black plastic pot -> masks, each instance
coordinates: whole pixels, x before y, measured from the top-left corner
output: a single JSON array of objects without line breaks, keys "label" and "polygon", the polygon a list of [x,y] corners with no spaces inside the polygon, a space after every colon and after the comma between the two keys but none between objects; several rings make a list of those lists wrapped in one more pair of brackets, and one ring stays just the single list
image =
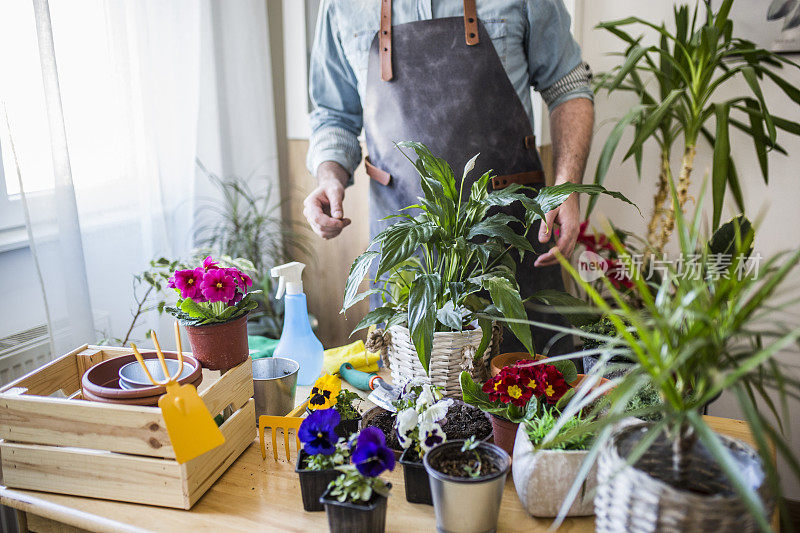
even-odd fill
[{"label": "black plastic pot", "polygon": [[360,425],[363,417],[359,414],[357,418],[349,420],[343,420],[336,426],[335,431],[336,435],[343,438],[348,439],[354,433],[358,432],[360,429]]},{"label": "black plastic pot", "polygon": [[428,474],[421,460],[414,461],[410,457],[413,452],[411,449],[406,449],[398,460],[403,466],[406,498],[408,502],[433,505]]},{"label": "black plastic pot", "polygon": [[[325,508],[331,533],[383,533],[385,529],[387,502],[387,498],[376,493],[372,497],[365,505],[348,502],[340,502],[335,498],[329,497],[327,489],[320,499]],[[388,484],[390,489],[392,484]]]},{"label": "black plastic pot", "polygon": [[304,510],[311,512],[324,510],[323,504],[320,502],[320,498],[327,489],[329,484],[342,473],[335,469],[325,470],[309,470],[304,467],[305,459],[309,456],[303,449],[299,453],[295,471],[299,477],[302,498]]}]

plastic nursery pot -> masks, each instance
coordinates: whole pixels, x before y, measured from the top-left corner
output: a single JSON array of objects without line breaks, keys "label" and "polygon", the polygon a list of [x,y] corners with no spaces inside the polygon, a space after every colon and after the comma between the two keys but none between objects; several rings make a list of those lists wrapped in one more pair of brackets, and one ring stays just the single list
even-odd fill
[{"label": "plastic nursery pot", "polygon": [[[340,502],[334,497],[329,497],[329,490],[326,490],[320,498],[320,502],[324,504],[331,533],[381,533],[385,531],[387,498],[374,492],[370,501],[364,504],[360,504],[349,502]],[[391,489],[391,484],[387,484]]]},{"label": "plastic nursery pot", "polygon": [[187,333],[191,344],[193,355],[201,364],[205,368],[212,370],[228,370],[244,362],[249,357],[249,350],[247,338],[247,314],[237,319],[224,323],[199,326],[186,326]]},{"label": "plastic nursery pot", "polygon": [[418,459],[414,460],[412,449],[406,449],[398,460],[403,466],[406,500],[411,503],[418,503],[422,504],[433,505],[430,486],[429,477],[422,461]]},{"label": "plastic nursery pot", "polygon": [[510,421],[504,418],[499,417],[492,414],[491,417],[491,421],[493,429],[494,443],[505,451],[509,456],[513,456],[514,445],[519,424]]},{"label": "plastic nursery pot", "polygon": [[342,473],[334,469],[324,470],[309,470],[305,468],[305,460],[310,456],[303,450],[299,451],[295,472],[298,474],[304,510],[310,512],[323,511],[324,507],[320,499],[322,495],[327,489],[329,484]]},{"label": "plastic nursery pot", "polygon": [[348,439],[354,433],[358,432],[361,426],[362,416],[359,414],[357,418],[352,419],[348,420],[343,420],[336,426],[334,431],[338,437],[342,437]]},{"label": "plastic nursery pot", "polygon": [[425,455],[423,462],[429,478],[436,519],[437,531],[441,533],[482,533],[496,530],[502,497],[506,479],[512,461],[507,453],[496,445],[481,442],[476,449],[484,454],[484,458],[491,458],[498,470],[490,474],[474,478],[468,477],[458,477],[441,472],[437,468],[442,459],[460,453],[464,440],[457,440],[443,443],[433,448]]},{"label": "plastic nursery pot", "polygon": [[502,353],[492,358],[490,364],[490,371],[491,377],[495,377],[504,367],[513,365],[519,361],[533,359],[538,361],[544,358],[543,356],[537,354],[537,355],[533,357],[527,352],[510,352],[506,353]]}]

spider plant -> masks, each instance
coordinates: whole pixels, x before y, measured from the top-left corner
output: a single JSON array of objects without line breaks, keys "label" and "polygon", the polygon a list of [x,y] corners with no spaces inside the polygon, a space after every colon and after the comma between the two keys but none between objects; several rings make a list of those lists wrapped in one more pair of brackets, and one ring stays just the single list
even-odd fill
[{"label": "spider plant", "polygon": [[[435,331],[461,331],[477,320],[483,332],[483,340],[476,353],[479,358],[490,341],[491,316],[503,316],[510,319],[523,319],[526,313],[515,277],[515,263],[509,252],[534,253],[527,235],[533,223],[544,218],[545,214],[563,203],[572,193],[605,194],[630,202],[619,193],[607,191],[601,186],[568,183],[536,190],[516,184],[490,193],[487,188],[493,171],[486,172],[465,190],[469,174],[474,168],[478,154],[467,162],[459,186],[448,163],[432,154],[426,146],[415,142],[399,142],[398,149],[412,149],[418,157],[413,163],[420,176],[423,194],[419,202],[388,218],[397,221],[373,239],[368,250],[354,260],[346,284],[342,312],[370,294],[382,294],[383,305],[370,311],[356,326],[355,331],[373,324],[406,325],[423,367],[427,372]],[[529,351],[535,353],[529,326],[511,321],[508,326]],[[522,219],[503,213],[490,213],[491,208],[508,206],[519,201],[526,208]],[[378,260],[375,288],[359,293],[359,287],[375,260]],[[492,303],[479,296],[480,291],[487,291]]]},{"label": "spider plant", "polygon": [[[713,148],[713,229],[719,227],[726,190],[730,191],[739,209],[744,212],[744,203],[735,163],[732,157],[731,127],[744,132],[752,141],[764,181],[769,182],[768,152],[774,150],[785,155],[786,151],[777,142],[778,129],[800,136],[800,123],[770,114],[762,89],[762,81],[769,79],[796,103],[800,104],[800,90],[778,72],[783,66],[800,67],[789,59],[757,47],[754,43],[734,36],[734,25],[729,15],[734,0],[724,0],[715,14],[707,1],[697,3],[692,12],[686,5],[674,8],[674,32],[667,29],[666,23],[656,24],[634,16],[597,25],[627,43],[622,64],[599,76],[596,90],[632,92],[639,100],[615,125],[604,145],[595,174],[595,184],[602,184],[623,133],[632,125],[635,135],[623,159],[634,158],[640,179],[644,144],[651,139],[658,144],[661,153],[658,187],[654,200],[654,208],[648,228],[648,241],[656,254],[661,252],[674,230],[675,211],[669,198],[669,181],[673,179],[670,155],[677,146],[682,147],[682,160],[677,176],[678,208],[682,210],[687,199],[696,151],[703,142]],[[645,46],[642,35],[636,37],[625,29],[633,24],[656,30],[660,38],[658,45]],[[747,93],[720,102],[717,95],[741,78],[747,84]],[[590,213],[595,202],[593,198],[588,207]]]},{"label": "spider plant", "polygon": [[[777,469],[769,445],[774,445],[779,455],[785,458],[792,474],[800,478],[800,464],[784,434],[789,417],[786,398],[800,398],[800,384],[775,357],[798,340],[800,329],[797,324],[783,324],[779,313],[800,300],[787,295],[783,284],[800,259],[800,250],[776,255],[759,266],[758,276],[751,269],[753,262],[748,263],[755,232],[748,221],[741,216],[722,226],[707,244],[700,240],[702,199],[692,220],[687,219],[679,208],[678,192],[673,185],[670,189],[676,216],[676,229],[683,255],[696,254],[704,268],[698,275],[684,275],[675,264],[669,265],[657,287],[649,287],[641,277],[633,277],[644,307],[633,309],[609,281],[604,284],[614,303],[609,303],[594,287],[582,280],[577,271],[562,257],[560,262],[613,324],[615,332],[607,334],[568,330],[572,333],[604,342],[600,363],[592,369],[561,415],[566,419],[591,406],[591,416],[603,414],[582,427],[556,435],[562,426],[556,423],[551,439],[572,439],[582,432],[593,432],[597,437],[562,509],[563,516],[602,447],[610,440],[613,425],[628,416],[659,415],[627,458],[628,464],[635,464],[660,437],[672,441],[672,484],[680,488],[688,473],[688,453],[697,441],[704,445],[762,528],[769,531],[769,521],[758,495],[745,481],[745,474],[737,469],[730,453],[700,414],[700,409],[726,390],[734,394],[754,437],[771,492],[777,497],[781,495]],[[626,353],[637,363],[629,372],[593,390],[614,354]],[[647,386],[655,389],[662,401],[626,414],[630,400]],[[718,261],[721,253],[731,258],[730,263]],[[539,323],[540,327],[560,328]]]}]

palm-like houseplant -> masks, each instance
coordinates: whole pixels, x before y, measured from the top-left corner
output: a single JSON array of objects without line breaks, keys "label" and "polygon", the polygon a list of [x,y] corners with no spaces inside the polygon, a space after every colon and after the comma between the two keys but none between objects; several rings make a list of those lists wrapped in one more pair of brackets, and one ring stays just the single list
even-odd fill
[{"label": "palm-like houseplant", "polygon": [[[648,229],[648,240],[655,253],[661,252],[674,229],[675,212],[669,197],[669,183],[674,176],[671,164],[673,150],[682,146],[682,161],[677,175],[678,207],[682,209],[686,203],[697,148],[705,142],[713,148],[713,228],[719,227],[726,189],[730,191],[740,210],[744,211],[744,201],[732,153],[730,130],[736,128],[751,138],[764,180],[768,182],[768,151],[773,150],[783,154],[787,153],[777,142],[777,129],[800,136],[800,123],[769,113],[762,90],[762,80],[771,80],[796,103],[800,104],[800,90],[778,73],[784,65],[800,68],[794,61],[757,47],[753,42],[735,37],[733,21],[728,17],[734,0],[724,0],[715,14],[707,1],[698,2],[692,13],[686,5],[674,9],[674,31],[670,31],[664,23],[656,24],[634,16],[597,25],[628,43],[622,64],[598,77],[597,90],[632,92],[640,100],[617,123],[608,137],[597,165],[595,183],[602,185],[623,132],[633,125],[635,136],[624,158],[633,157],[640,177],[644,144],[649,140],[656,141],[661,153],[658,186],[654,201],[654,209]],[[643,43],[644,36],[635,37],[625,29],[632,25],[641,25],[656,31],[660,37],[659,44],[649,46]],[[738,79],[744,79],[750,93],[719,101],[718,94]]]},{"label": "palm-like houseplant", "polygon": [[[475,165],[478,154],[466,164],[460,186],[447,162],[433,155],[427,147],[417,142],[400,142],[397,149],[412,149],[418,157],[413,163],[420,176],[424,195],[419,202],[392,216],[396,222],[373,239],[368,250],[357,258],[351,267],[345,288],[343,312],[372,293],[382,294],[383,305],[370,311],[356,326],[358,330],[373,324],[385,323],[387,327],[406,326],[422,367],[428,373],[435,332],[460,332],[478,323],[482,331],[482,339],[474,354],[476,361],[482,357],[490,341],[492,317],[510,318],[509,327],[530,352],[535,353],[529,326],[513,321],[527,318],[515,276],[515,264],[510,254],[515,249],[520,255],[534,252],[527,235],[532,224],[565,201],[571,193],[606,194],[628,201],[619,193],[607,191],[601,186],[568,183],[536,190],[516,184],[490,193],[487,188],[492,176],[491,170],[475,180],[468,191],[464,190],[468,175]],[[524,220],[502,213],[491,214],[489,209],[510,205],[520,201],[525,209]],[[359,293],[359,287],[376,259],[378,286]],[[461,368],[453,372],[452,386],[459,393],[458,377]],[[481,291],[488,292],[491,302],[480,296]]]},{"label": "palm-like houseplant", "polygon": [[[599,480],[600,488],[595,501],[599,527],[614,527],[608,507],[627,503],[614,489],[630,475],[645,473],[647,478],[682,496],[697,488],[698,469],[709,483],[717,473],[719,483],[709,489],[713,504],[699,513],[706,519],[720,518],[719,512],[726,513],[739,530],[768,530],[772,498],[781,495],[777,469],[770,448],[772,444],[799,478],[800,464],[783,433],[789,418],[785,399],[800,397],[800,380],[791,377],[775,356],[800,338],[800,326],[783,324],[776,313],[799,300],[773,301],[782,294],[783,283],[800,259],[800,250],[778,255],[760,265],[760,275],[752,275],[753,260],[748,263],[754,236],[750,223],[741,216],[722,226],[707,244],[700,240],[701,202],[692,221],[685,218],[678,206],[678,193],[672,186],[677,232],[684,257],[694,255],[702,267],[695,275],[684,275],[674,263],[668,268],[657,287],[649,287],[641,277],[633,277],[644,308],[632,309],[613,285],[606,281],[606,290],[615,298],[613,307],[564,260],[560,261],[615,327],[614,334],[573,332],[605,342],[600,363],[592,369],[562,414],[564,418],[589,409],[592,416],[604,413],[593,422],[556,436],[561,424],[555,424],[553,440],[570,439],[583,432],[594,432],[596,439],[569,496],[562,505],[562,514],[580,489],[580,484],[600,452],[619,454],[614,474],[603,474],[603,459],[611,456],[601,454]],[[755,440],[760,464],[743,468],[740,460],[749,453],[716,435],[700,414],[701,408],[724,391],[734,393]],[[613,426],[627,417],[660,414],[660,420],[641,426],[624,453],[619,451],[620,433]],[[613,356],[625,352],[637,363],[628,373],[592,390]],[[662,402],[626,413],[629,400],[646,387],[654,387]],[[767,480],[759,486],[749,474],[762,468]],[[649,489],[639,486],[633,498]],[[684,529],[702,526],[683,523]],[[685,508],[672,517],[686,515]]]}]

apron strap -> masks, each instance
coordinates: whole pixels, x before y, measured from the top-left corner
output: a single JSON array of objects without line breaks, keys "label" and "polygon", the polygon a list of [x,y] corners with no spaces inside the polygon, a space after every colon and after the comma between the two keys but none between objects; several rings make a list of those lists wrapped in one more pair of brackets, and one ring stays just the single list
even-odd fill
[{"label": "apron strap", "polygon": [[[379,39],[381,67],[381,79],[384,81],[389,81],[393,78],[392,59],[392,41],[391,37],[392,25],[392,0],[381,0],[380,31]],[[479,44],[478,25],[478,20],[475,0],[463,0],[465,33],[465,41],[468,46]]]},{"label": "apron strap", "polygon": [[391,21],[392,11],[392,0],[381,0],[380,31],[379,41],[380,49],[381,73],[381,77],[383,81],[390,81],[393,77],[391,50],[391,37],[392,25]]}]

